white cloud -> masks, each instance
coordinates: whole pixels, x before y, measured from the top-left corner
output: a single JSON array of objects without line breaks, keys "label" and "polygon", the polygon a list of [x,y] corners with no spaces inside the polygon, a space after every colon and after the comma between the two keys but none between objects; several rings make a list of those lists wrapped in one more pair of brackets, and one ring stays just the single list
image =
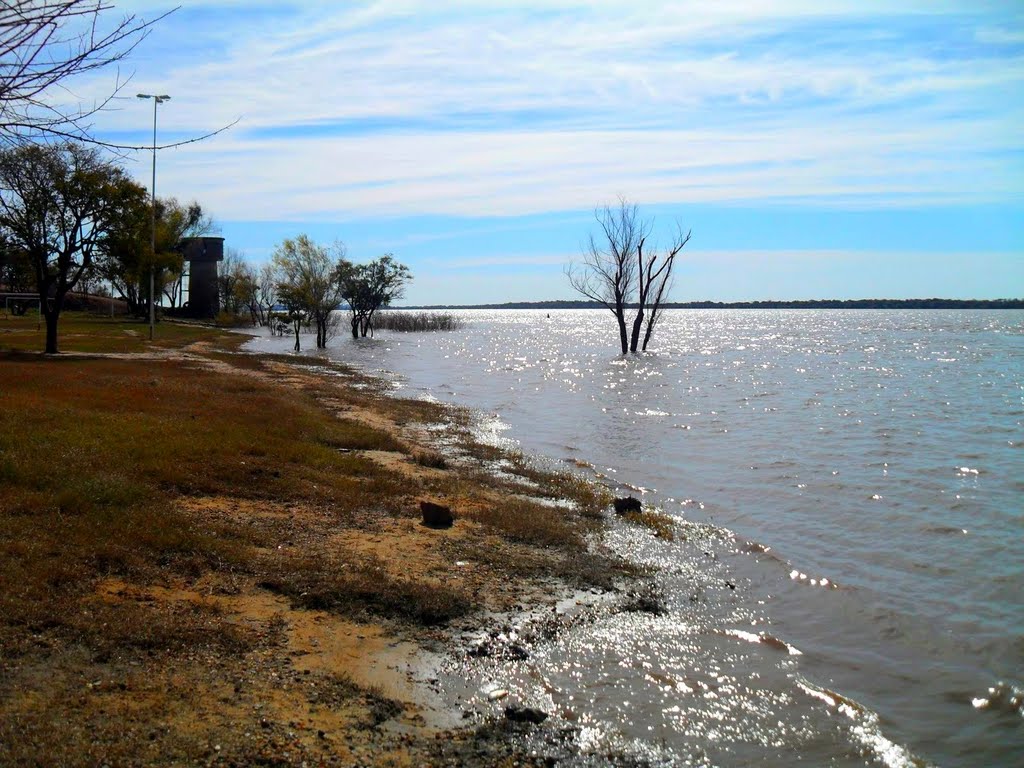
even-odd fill
[{"label": "white cloud", "polygon": [[[621,190],[643,202],[816,200],[871,205],[1004,199],[1022,194],[1024,60],[1018,50],[946,53],[928,37],[937,25],[953,38],[1006,41],[1006,14],[952,3],[893,3],[866,13],[862,2],[764,2],[623,3],[296,3],[294,15],[282,17],[276,4],[261,5],[275,16],[233,14],[223,28],[204,29],[221,47],[189,48],[188,7],[161,24],[139,50],[136,86],[175,95],[159,114],[162,131],[196,135],[243,115],[239,128],[208,142],[160,155],[160,186],[170,193],[201,199],[222,218],[307,219],[426,213],[504,215],[589,207]],[[127,107],[98,123],[99,130],[146,126],[147,115]],[[180,40],[180,55],[144,60],[147,44],[164,51]],[[350,128],[289,135],[296,126],[347,124]],[[467,122],[467,114],[494,125]],[[140,11],[160,4],[136,3]]]}]

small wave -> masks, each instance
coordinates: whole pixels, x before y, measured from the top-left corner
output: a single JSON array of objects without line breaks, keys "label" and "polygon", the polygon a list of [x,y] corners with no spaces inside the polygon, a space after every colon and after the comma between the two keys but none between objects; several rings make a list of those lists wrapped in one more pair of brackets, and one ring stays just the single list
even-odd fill
[{"label": "small wave", "polygon": [[972,698],[971,703],[975,709],[1009,713],[1024,717],[1024,690],[1000,680],[995,686],[989,688],[986,696]]},{"label": "small wave", "polygon": [[927,764],[907,749],[889,739],[882,733],[878,715],[855,701],[826,688],[820,689],[798,679],[795,684],[806,694],[822,701],[827,705],[848,717],[853,723],[850,734],[875,756],[878,761],[891,768],[921,768]]},{"label": "small wave", "polygon": [[839,589],[838,585],[833,581],[826,577],[821,577],[815,578],[811,577],[807,574],[793,568],[789,575],[791,580],[805,583],[811,586],[818,586],[833,589]]},{"label": "small wave", "polygon": [[736,629],[728,629],[723,632],[725,635],[738,638],[753,643],[760,643],[766,645],[775,649],[784,651],[791,655],[802,655],[801,651],[795,647],[772,635],[765,633],[754,633]]},{"label": "small wave", "polygon": [[921,530],[927,533],[932,533],[948,535],[953,534],[966,535],[969,530],[953,526],[937,525],[930,525],[928,526],[924,526]]}]

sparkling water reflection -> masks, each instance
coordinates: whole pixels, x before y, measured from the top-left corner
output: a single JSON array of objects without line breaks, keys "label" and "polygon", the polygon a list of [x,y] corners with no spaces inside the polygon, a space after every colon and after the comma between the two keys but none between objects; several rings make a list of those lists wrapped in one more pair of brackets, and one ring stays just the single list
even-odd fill
[{"label": "sparkling water reflection", "polygon": [[658,329],[657,352],[622,358],[609,343],[609,315],[599,312],[466,312],[470,325],[460,333],[380,337],[364,343],[339,338],[329,354],[370,369],[397,373],[401,393],[426,395],[478,407],[498,433],[529,450],[633,488],[681,519],[715,525],[670,546],[635,531],[615,530],[611,542],[631,556],[659,564],[671,605],[668,616],[616,614],[543,649],[520,670],[493,670],[493,677],[582,725],[594,744],[611,744],[671,762],[741,766],[755,761],[788,766],[797,754],[810,764],[907,764],[912,755],[943,765],[1010,764],[1024,752],[1024,721],[1019,704],[1024,662],[1022,519],[1024,491],[1024,313],[963,311],[670,311]]}]

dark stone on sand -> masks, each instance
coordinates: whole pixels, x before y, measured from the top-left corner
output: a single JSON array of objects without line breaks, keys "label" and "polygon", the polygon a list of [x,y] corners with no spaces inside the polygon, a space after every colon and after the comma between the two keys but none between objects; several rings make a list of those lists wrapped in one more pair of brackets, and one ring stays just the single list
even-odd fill
[{"label": "dark stone on sand", "polygon": [[420,501],[420,508],[422,515],[422,521],[424,525],[434,528],[448,528],[452,526],[454,522],[454,517],[451,509],[447,506],[427,501]]},{"label": "dark stone on sand", "polygon": [[655,587],[649,585],[638,590],[629,593],[625,602],[620,610],[627,612],[648,614],[654,616],[661,616],[667,614],[668,610],[663,597]]},{"label": "dark stone on sand", "polygon": [[642,505],[640,500],[631,496],[614,499],[613,505],[617,515],[624,515],[632,512],[639,513],[642,511]]},{"label": "dark stone on sand", "polygon": [[520,661],[525,660],[529,658],[529,652],[521,645],[517,644],[513,644],[508,647],[506,655],[509,659]]},{"label": "dark stone on sand", "polygon": [[505,709],[505,715],[507,719],[516,722],[527,722],[535,724],[539,724],[545,721],[548,717],[547,713],[535,708],[530,707],[508,706]]}]

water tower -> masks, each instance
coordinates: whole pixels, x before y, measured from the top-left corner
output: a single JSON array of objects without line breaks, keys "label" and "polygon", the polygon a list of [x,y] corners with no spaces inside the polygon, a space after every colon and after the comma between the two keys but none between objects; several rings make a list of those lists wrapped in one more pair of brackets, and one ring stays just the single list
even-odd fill
[{"label": "water tower", "polygon": [[187,312],[189,316],[200,318],[213,318],[219,313],[219,300],[217,274],[217,263],[224,259],[224,237],[204,237],[185,238],[183,242],[183,259],[189,263],[188,270],[189,279],[188,284],[189,298]]}]

